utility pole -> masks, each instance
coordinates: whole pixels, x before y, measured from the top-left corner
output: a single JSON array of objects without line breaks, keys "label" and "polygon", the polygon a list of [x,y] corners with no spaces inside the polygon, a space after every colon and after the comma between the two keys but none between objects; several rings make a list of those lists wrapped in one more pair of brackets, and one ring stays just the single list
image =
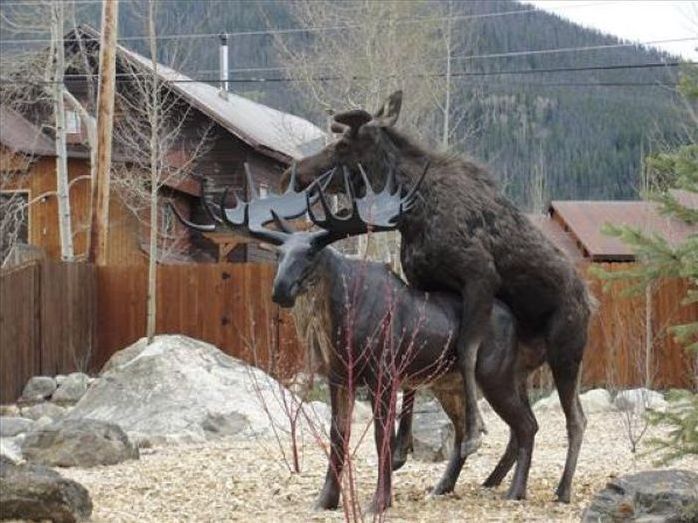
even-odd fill
[{"label": "utility pole", "polygon": [[107,260],[107,242],[109,222],[110,173],[111,165],[113,119],[115,92],[115,67],[118,12],[118,0],[104,0],[103,6],[100,48],[97,123],[97,164],[96,175],[92,185],[91,223],[89,247],[89,260],[98,265],[105,265]]}]

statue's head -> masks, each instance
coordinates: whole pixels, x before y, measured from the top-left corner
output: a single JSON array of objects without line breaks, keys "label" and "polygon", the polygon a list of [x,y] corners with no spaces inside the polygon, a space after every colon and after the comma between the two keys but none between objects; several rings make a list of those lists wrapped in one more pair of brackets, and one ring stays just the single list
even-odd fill
[{"label": "statue's head", "polygon": [[[342,166],[348,169],[353,178],[358,175],[357,166],[362,165],[370,175],[381,176],[380,180],[371,180],[375,184],[384,180],[381,166],[385,164],[385,155],[390,153],[392,145],[385,130],[394,126],[399,116],[402,102],[402,91],[397,91],[391,95],[373,115],[365,110],[356,109],[336,114],[333,118],[331,129],[337,135],[336,139],[316,154],[306,157],[297,162],[297,181],[301,187],[306,187],[329,170],[337,166]],[[291,175],[290,169],[283,174],[281,185],[286,188]],[[336,183],[329,186],[329,190],[334,191],[341,190],[341,185]]]}]

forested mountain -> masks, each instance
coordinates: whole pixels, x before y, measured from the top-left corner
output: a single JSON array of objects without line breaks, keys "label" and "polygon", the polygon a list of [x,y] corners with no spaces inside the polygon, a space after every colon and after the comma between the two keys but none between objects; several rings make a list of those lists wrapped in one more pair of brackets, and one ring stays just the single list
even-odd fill
[{"label": "forested mountain", "polygon": [[[532,190],[544,179],[544,199],[621,199],[637,197],[641,157],[650,150],[683,141],[683,126],[673,90],[665,85],[676,83],[677,67],[613,68],[620,65],[674,62],[675,58],[654,50],[633,46],[549,53],[510,55],[531,50],[609,46],[621,43],[616,38],[589,30],[542,11],[521,12],[531,7],[509,0],[495,1],[453,2],[453,34],[461,55],[476,57],[453,60],[453,106],[469,107],[455,148],[489,165],[509,194],[522,205],[530,208],[536,201]],[[288,72],[280,68],[273,36],[262,32],[269,29],[298,27],[285,1],[231,2],[180,0],[164,3],[160,10],[160,34],[206,34],[210,36],[160,40],[163,62],[171,61],[175,47],[184,72],[196,79],[216,79],[218,63],[218,32],[239,33],[231,37],[230,59],[232,90],[277,108],[307,117],[324,128],[326,115],[298,92],[298,83],[287,81]],[[132,4],[123,1],[120,16],[119,38],[144,35],[143,23]],[[88,4],[78,10],[77,19],[98,26],[99,6]],[[313,33],[293,33],[287,41],[289,46],[301,46],[313,38]],[[141,52],[146,49],[144,40],[127,39],[120,42]],[[573,68],[577,70],[528,74],[520,71],[535,69],[557,70]],[[445,5],[445,0],[432,2],[436,8]],[[405,93],[405,104],[409,104],[409,93]]]}]

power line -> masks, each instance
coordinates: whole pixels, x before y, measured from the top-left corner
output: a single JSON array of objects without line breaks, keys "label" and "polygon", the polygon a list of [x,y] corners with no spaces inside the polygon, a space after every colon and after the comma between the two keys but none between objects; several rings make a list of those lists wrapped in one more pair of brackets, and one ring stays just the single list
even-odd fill
[{"label": "power line", "polygon": [[[588,66],[527,69],[493,71],[452,73],[450,77],[482,77],[506,75],[526,75],[543,73],[573,72],[615,70],[630,70],[660,68],[672,68],[684,65],[698,65],[698,62],[660,62],[640,64],[623,64]],[[265,78],[249,78],[245,79],[231,78],[225,80],[230,83],[272,83],[301,81],[301,79],[286,77],[267,77]],[[212,77],[210,78],[186,78],[175,80],[161,80],[162,82],[174,84],[185,83],[221,83],[221,78]],[[37,84],[52,84],[56,81],[46,80],[11,80],[1,79],[0,83],[20,84],[24,83]],[[138,74],[126,73],[120,73],[116,76],[126,80],[136,81],[137,77],[150,77],[149,73]],[[319,81],[332,81],[342,79],[338,76],[321,76],[312,79]],[[79,75],[65,75],[66,79],[95,77],[95,74],[81,74]],[[435,78],[446,77],[445,73],[434,73],[436,74],[423,75]],[[351,79],[362,79],[363,77],[355,76]]]},{"label": "power line", "polygon": [[[418,23],[454,20],[485,19],[531,13],[535,12],[544,13],[546,12],[533,7],[532,8],[470,15],[460,15],[439,17],[411,19],[396,22],[400,25],[405,25]],[[288,34],[336,31],[362,27],[362,24],[347,24],[335,26],[323,26],[303,28],[266,29],[262,30],[236,31],[225,33],[231,36],[249,36],[275,34]],[[219,37],[221,31],[214,33],[188,33],[156,36],[156,40],[187,39]],[[0,40],[0,44],[39,43],[50,43],[52,39],[13,39],[9,40]],[[586,4],[576,4],[556,7],[555,10],[561,10],[594,6],[599,5],[591,2]],[[120,41],[147,40],[151,37],[145,35],[123,37],[116,39]],[[90,0],[81,0],[85,3],[91,3]],[[63,39],[64,43],[73,39]],[[14,5],[9,2],[3,5]],[[22,5],[22,2],[15,5]]]}]

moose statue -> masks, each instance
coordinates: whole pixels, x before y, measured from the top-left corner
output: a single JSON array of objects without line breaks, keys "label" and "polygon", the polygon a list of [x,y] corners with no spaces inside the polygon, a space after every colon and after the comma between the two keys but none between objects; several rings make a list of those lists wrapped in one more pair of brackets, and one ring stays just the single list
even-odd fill
[{"label": "moose statue", "polygon": [[[579,373],[585,347],[592,300],[585,284],[567,258],[508,200],[500,193],[487,170],[466,158],[454,154],[444,155],[427,151],[394,128],[402,106],[402,92],[392,94],[375,114],[359,109],[338,113],[333,118],[332,129],[339,137],[316,154],[302,159],[294,166],[301,187],[308,186],[334,166],[344,166],[349,172],[350,182],[358,187],[361,183],[360,165],[364,166],[372,185],[381,189],[390,175],[398,184],[409,185],[417,180],[426,161],[431,165],[429,178],[420,189],[420,203],[404,216],[398,226],[401,237],[401,264],[410,286],[423,291],[452,291],[461,297],[461,316],[456,341],[457,362],[464,380],[466,435],[461,451],[464,457],[480,446],[481,421],[477,404],[475,374],[478,348],[484,338],[495,299],[505,303],[516,318],[519,338],[523,341],[542,340],[549,361],[554,362],[553,375],[567,420],[569,446],[564,472],[556,491],[559,501],[569,502],[573,477],[586,423],[579,399]],[[341,186],[332,184],[330,190],[341,190]]]},{"label": "moose statue", "polygon": [[[432,493],[439,495],[453,490],[465,460],[460,451],[465,432],[462,379],[456,364],[456,336],[460,331],[463,303],[456,293],[445,291],[426,292],[410,287],[382,264],[345,257],[329,245],[338,240],[370,231],[384,231],[397,228],[419,202],[420,187],[427,171],[426,167],[409,191],[396,184],[395,176],[389,173],[382,190],[375,193],[367,175],[359,165],[364,196],[357,197],[347,171],[341,178],[350,202],[349,212],[332,212],[323,188],[332,185],[334,174],[320,178],[305,191],[296,191],[294,174],[284,195],[253,196],[247,203],[237,199],[233,208],[225,208],[226,194],[215,211],[202,195],[202,203],[213,223],[205,226],[192,223],[177,214],[182,222],[196,230],[209,231],[225,226],[237,233],[278,246],[279,262],[273,285],[273,301],[290,308],[301,295],[310,295],[332,349],[321,355],[323,372],[329,377],[332,419],[330,435],[331,449],[325,481],[316,506],[325,509],[337,508],[355,386],[367,385],[374,415],[374,435],[379,464],[378,483],[370,509],[381,512],[391,504],[391,469],[402,465],[410,439],[412,401],[404,401],[397,439],[394,434],[395,385],[411,389],[422,384],[430,387],[455,426],[455,441],[446,470]],[[490,314],[476,364],[476,377],[486,399],[509,426],[511,432],[506,451],[484,485],[498,486],[516,462],[516,468],[507,497],[511,499],[524,499],[537,425],[527,397],[526,376],[546,360],[558,374],[566,363],[545,350],[545,340],[522,336],[514,316],[504,303],[496,301]],[[294,230],[289,221],[307,213],[319,230]],[[319,201],[323,216],[319,217],[312,205]],[[255,187],[248,170],[248,186]]]}]

